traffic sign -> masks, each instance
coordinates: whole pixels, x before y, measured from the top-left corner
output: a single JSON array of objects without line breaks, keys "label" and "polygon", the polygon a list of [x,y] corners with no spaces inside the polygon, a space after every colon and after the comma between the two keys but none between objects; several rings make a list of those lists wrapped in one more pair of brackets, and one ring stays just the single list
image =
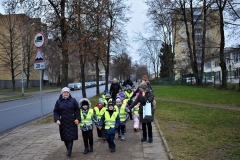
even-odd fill
[{"label": "traffic sign", "polygon": [[41,62],[37,63],[34,63],[34,69],[37,70],[45,69],[46,65],[45,67],[45,62]]},{"label": "traffic sign", "polygon": [[45,59],[42,54],[39,48],[36,53],[36,54],[35,58],[34,63],[43,62],[45,61]]},{"label": "traffic sign", "polygon": [[34,38],[34,45],[38,48],[42,47],[45,41],[45,37],[44,37],[43,33],[40,32],[36,34]]}]

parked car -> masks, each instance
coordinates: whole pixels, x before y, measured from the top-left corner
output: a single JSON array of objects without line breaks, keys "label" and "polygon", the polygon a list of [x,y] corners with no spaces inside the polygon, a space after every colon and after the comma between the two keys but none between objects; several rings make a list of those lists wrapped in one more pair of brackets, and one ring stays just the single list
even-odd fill
[{"label": "parked car", "polygon": [[78,90],[82,89],[82,84],[80,83],[75,83],[77,86]]},{"label": "parked car", "polygon": [[68,86],[69,89],[73,91],[78,90],[78,88],[76,84],[74,83],[69,83]]},{"label": "parked car", "polygon": [[91,88],[91,83],[89,82],[85,82],[85,87],[87,88]]},{"label": "parked car", "polygon": [[202,80],[202,84],[212,85],[213,83],[214,82],[210,79],[207,79],[203,78]]},{"label": "parked car", "polygon": [[195,77],[188,77],[190,78],[186,78],[186,84],[193,85],[197,84],[196,83],[196,81]]}]

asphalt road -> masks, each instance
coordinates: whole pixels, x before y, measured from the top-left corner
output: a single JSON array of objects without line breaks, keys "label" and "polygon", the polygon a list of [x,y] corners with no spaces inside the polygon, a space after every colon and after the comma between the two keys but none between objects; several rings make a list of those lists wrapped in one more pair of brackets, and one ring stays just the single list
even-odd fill
[{"label": "asphalt road", "polygon": [[[11,101],[0,103],[0,134],[1,134],[14,128],[24,124],[35,119],[39,118],[52,112],[53,111],[56,100],[59,98],[60,92],[44,93],[42,95],[42,102],[41,99],[40,92],[38,93],[34,93],[32,97],[27,99],[23,99],[12,101]],[[76,91],[71,91],[71,95],[78,101],[82,98],[82,92],[83,91],[80,90]],[[94,87],[92,88],[88,88],[86,91],[88,99],[96,95],[96,88]],[[100,92],[104,92],[105,86],[100,86]]]}]

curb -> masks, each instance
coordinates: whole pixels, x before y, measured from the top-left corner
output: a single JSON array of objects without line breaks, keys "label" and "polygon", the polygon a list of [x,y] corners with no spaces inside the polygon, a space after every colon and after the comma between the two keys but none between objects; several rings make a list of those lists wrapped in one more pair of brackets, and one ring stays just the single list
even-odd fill
[{"label": "curb", "polygon": [[157,120],[155,118],[154,121],[156,125],[159,132],[161,138],[163,142],[164,147],[167,153],[168,157],[170,160],[174,160],[174,158],[172,154],[170,148],[169,150],[168,144],[160,128],[160,126]]}]

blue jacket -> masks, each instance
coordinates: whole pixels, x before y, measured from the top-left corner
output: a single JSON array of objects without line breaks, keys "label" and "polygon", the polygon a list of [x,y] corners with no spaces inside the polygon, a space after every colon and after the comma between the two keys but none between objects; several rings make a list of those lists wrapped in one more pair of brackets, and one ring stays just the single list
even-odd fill
[{"label": "blue jacket", "polygon": [[[105,129],[105,134],[115,134],[117,132],[117,128],[118,128],[120,124],[120,121],[119,114],[116,119],[115,128]],[[105,119],[105,112],[101,118],[100,123],[99,121],[99,126],[100,126],[104,127]],[[110,110],[110,113],[109,110],[106,110],[106,112],[109,112],[110,116],[112,115]],[[114,110],[112,113],[115,112]]]},{"label": "blue jacket", "polygon": [[66,99],[62,97],[62,95],[61,94],[59,98],[56,102],[55,107],[53,111],[54,115],[54,121],[60,120],[61,124],[59,127],[60,136],[62,141],[68,141],[77,140],[78,138],[78,125],[77,125],[74,123],[75,119],[78,119],[80,123],[80,113],[79,109],[78,104],[75,98],[72,98],[71,95]]}]

